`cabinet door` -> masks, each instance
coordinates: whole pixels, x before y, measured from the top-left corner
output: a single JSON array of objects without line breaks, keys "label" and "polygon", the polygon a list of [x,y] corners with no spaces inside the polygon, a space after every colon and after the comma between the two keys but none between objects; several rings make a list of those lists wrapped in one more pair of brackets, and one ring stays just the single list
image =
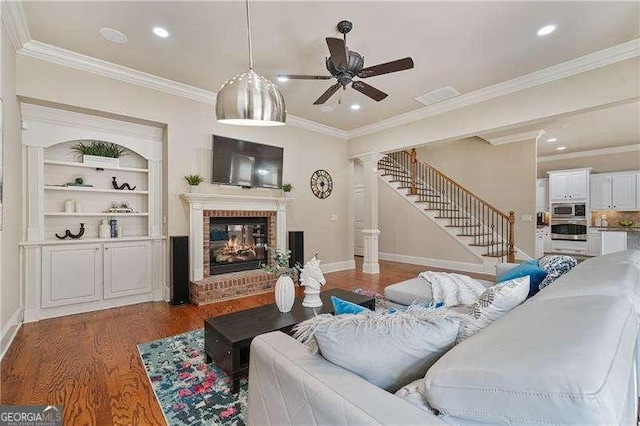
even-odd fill
[{"label": "cabinet door", "polygon": [[103,274],[103,268],[102,249],[101,245],[91,244],[70,244],[61,246],[43,246],[42,251],[42,308],[53,307],[102,300],[101,290]]},{"label": "cabinet door", "polygon": [[599,256],[601,252],[601,237],[600,232],[593,232],[588,234],[588,255],[595,256]]},{"label": "cabinet door", "polygon": [[537,179],[536,184],[536,211],[539,212],[548,211],[549,199],[548,187],[549,187],[549,179]]},{"label": "cabinet door", "polygon": [[108,299],[151,292],[151,243],[147,241],[141,241],[138,242],[108,243],[104,245],[104,298]]},{"label": "cabinet door", "polygon": [[547,253],[551,251],[551,238],[550,233],[549,231],[545,229],[544,234],[544,252]]},{"label": "cabinet door", "polygon": [[636,172],[636,210],[640,210],[640,172]]},{"label": "cabinet door", "polygon": [[567,178],[567,194],[569,199],[586,199],[588,195],[588,179],[589,173],[585,170],[580,170],[582,171],[569,172]]},{"label": "cabinet door", "polygon": [[611,175],[607,173],[608,174],[601,174],[591,175],[591,198],[590,202],[591,210],[608,210],[612,208],[612,190]]},{"label": "cabinet door", "polygon": [[544,237],[542,233],[537,231],[536,235],[535,246],[535,257],[538,258],[542,257],[544,252]]},{"label": "cabinet door", "polygon": [[564,201],[567,197],[567,177],[568,177],[567,173],[554,173],[550,174],[549,181],[549,187],[550,197],[551,201]]},{"label": "cabinet door", "polygon": [[637,176],[635,172],[630,172],[628,173],[618,173],[612,174],[612,193],[613,209],[618,210],[633,210],[636,206],[636,182]]}]

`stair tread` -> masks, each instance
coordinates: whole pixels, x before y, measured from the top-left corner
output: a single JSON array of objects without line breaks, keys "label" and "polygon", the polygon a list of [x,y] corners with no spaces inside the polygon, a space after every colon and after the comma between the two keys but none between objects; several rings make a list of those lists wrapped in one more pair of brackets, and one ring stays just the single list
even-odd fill
[{"label": "stair tread", "polygon": [[462,234],[456,234],[457,236],[468,237],[477,237],[491,235],[491,233],[464,233]]},{"label": "stair tread", "polygon": [[468,244],[469,246],[480,247],[486,247],[499,245],[503,245],[505,243],[501,242],[486,242],[488,243],[484,243],[476,244],[477,243],[472,244]]},{"label": "stair tread", "polygon": [[497,258],[504,257],[508,255],[508,252],[506,251],[498,251],[498,252],[482,254],[482,256],[487,257]]},{"label": "stair tread", "polygon": [[479,225],[445,225],[445,227],[458,228],[477,228],[481,226],[481,225],[477,224]]}]

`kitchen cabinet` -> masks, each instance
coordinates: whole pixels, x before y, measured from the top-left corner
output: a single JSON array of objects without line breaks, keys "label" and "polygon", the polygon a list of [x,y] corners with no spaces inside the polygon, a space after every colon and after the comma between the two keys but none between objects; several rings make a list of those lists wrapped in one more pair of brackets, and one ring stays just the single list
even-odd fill
[{"label": "kitchen cabinet", "polygon": [[543,240],[544,246],[544,253],[549,253],[551,250],[551,235],[550,230],[548,227],[543,229],[543,234],[544,242]]},{"label": "kitchen cabinet", "polygon": [[591,187],[590,196],[590,204],[591,210],[608,210],[612,209],[612,179],[611,174],[607,173],[601,174],[592,174],[590,180]]},{"label": "kitchen cabinet", "polygon": [[549,172],[549,186],[550,202],[576,201],[585,200],[588,198],[589,180],[589,169],[576,169],[578,170],[557,171]]},{"label": "kitchen cabinet", "polygon": [[612,173],[612,208],[615,210],[631,210],[636,209],[637,205],[636,200],[636,189],[637,172],[625,172],[621,173]]},{"label": "kitchen cabinet", "polygon": [[597,256],[601,255],[601,241],[602,243],[601,234],[599,231],[593,231],[588,234],[588,247],[587,254],[591,256]]},{"label": "kitchen cabinet", "polygon": [[48,308],[95,301],[102,299],[101,290],[103,279],[103,265],[102,246],[94,244],[80,244],[71,246],[47,246],[42,249],[42,308]]},{"label": "kitchen cabinet", "polygon": [[549,179],[537,179],[536,184],[536,212],[545,212],[549,211]]},{"label": "kitchen cabinet", "polygon": [[640,171],[630,171],[628,172],[622,172],[595,174],[591,176],[590,206],[591,210],[600,210],[635,211],[640,210]]},{"label": "kitchen cabinet", "polygon": [[535,245],[535,258],[537,259],[541,258],[544,254],[544,236],[541,230],[537,230],[536,232]]},{"label": "kitchen cabinet", "polygon": [[601,245],[601,254],[603,255],[623,251],[627,249],[627,232],[610,231],[606,231],[601,233],[602,244]]}]

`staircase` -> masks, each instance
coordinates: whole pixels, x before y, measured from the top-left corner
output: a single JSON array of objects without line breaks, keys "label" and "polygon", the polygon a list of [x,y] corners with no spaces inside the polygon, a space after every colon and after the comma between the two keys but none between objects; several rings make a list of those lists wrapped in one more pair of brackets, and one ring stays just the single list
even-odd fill
[{"label": "staircase", "polygon": [[493,273],[493,266],[498,262],[511,262],[515,261],[514,236],[515,213],[512,211],[506,214],[463,187],[430,165],[418,159],[415,149],[410,151],[400,151],[389,153],[379,161],[378,166],[382,178],[387,184],[459,242],[467,247],[485,266],[485,271]]}]

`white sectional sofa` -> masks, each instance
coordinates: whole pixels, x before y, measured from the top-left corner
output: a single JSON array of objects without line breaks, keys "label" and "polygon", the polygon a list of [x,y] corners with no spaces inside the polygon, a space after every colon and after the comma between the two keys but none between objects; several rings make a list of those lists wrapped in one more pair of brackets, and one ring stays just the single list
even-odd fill
[{"label": "white sectional sofa", "polygon": [[251,425],[340,425],[383,424],[392,425],[447,424],[477,425],[486,424],[611,424],[637,424],[637,346],[639,326],[638,301],[640,290],[640,251],[627,251],[587,260],[490,326],[451,349],[430,368],[424,379],[427,403],[437,411],[433,414],[371,384],[358,376],[327,361],[318,354],[313,355],[293,338],[279,332],[262,335],[252,341],[249,378],[248,420]]}]

